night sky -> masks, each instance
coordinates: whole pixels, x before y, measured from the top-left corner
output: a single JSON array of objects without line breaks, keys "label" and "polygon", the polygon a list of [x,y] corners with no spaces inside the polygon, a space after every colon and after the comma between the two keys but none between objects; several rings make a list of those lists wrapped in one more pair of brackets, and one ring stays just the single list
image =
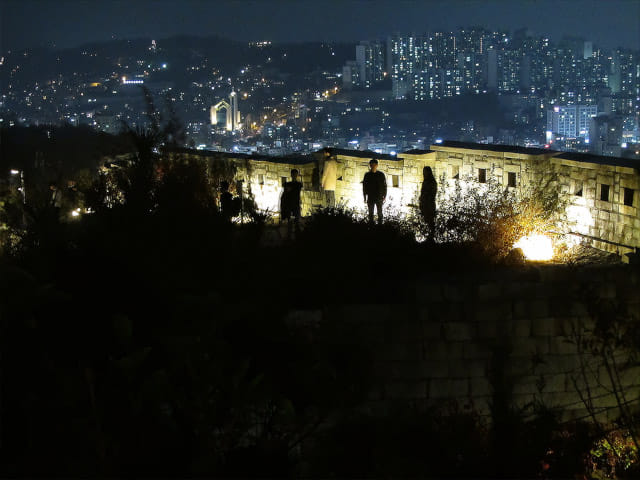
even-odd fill
[{"label": "night sky", "polygon": [[112,38],[163,38],[178,34],[192,34],[202,36],[214,34],[237,40],[268,40],[279,42],[315,40],[332,41],[353,41],[386,37],[394,32],[421,33],[431,30],[451,30],[461,26],[477,25],[513,30],[525,26],[535,33],[549,36],[554,42],[564,34],[585,37],[606,48],[619,46],[640,49],[640,0],[449,0],[445,1],[329,0],[316,1],[306,0],[237,1],[217,0],[1,0],[1,51],[37,46],[75,47],[91,41],[103,41]]}]

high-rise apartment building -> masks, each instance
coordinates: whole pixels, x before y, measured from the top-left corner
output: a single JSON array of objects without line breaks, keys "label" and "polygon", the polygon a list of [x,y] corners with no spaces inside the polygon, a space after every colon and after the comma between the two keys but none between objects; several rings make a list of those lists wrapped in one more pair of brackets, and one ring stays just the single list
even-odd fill
[{"label": "high-rise apartment building", "polygon": [[569,138],[578,138],[589,139],[591,118],[597,116],[597,105],[567,105],[565,106],[556,106],[547,112],[547,135]]},{"label": "high-rise apartment building", "polygon": [[385,46],[382,42],[374,41],[364,41],[356,46],[356,61],[359,71],[359,80],[362,87],[369,88],[376,83],[383,80],[385,75]]}]

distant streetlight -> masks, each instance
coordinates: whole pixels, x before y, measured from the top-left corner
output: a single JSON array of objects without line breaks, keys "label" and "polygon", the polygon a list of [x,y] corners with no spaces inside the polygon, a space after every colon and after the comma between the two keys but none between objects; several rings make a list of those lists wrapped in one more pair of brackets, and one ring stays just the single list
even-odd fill
[{"label": "distant streetlight", "polygon": [[18,189],[21,193],[23,197],[23,204],[27,205],[26,204],[26,194],[24,178],[24,171],[15,169],[11,169],[10,172],[11,175],[20,175],[20,186]]}]

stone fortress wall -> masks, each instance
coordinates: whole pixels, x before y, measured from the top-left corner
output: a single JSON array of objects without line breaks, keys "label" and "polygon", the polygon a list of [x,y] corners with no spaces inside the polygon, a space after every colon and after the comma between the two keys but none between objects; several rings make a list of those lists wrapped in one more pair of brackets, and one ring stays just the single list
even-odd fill
[{"label": "stone fortress wall", "polygon": [[[427,150],[411,150],[394,156],[365,151],[330,149],[338,163],[336,202],[350,208],[365,209],[361,183],[371,158],[379,160],[379,169],[387,176],[388,190],[386,208],[399,213],[409,213],[418,203],[423,167],[430,166],[433,170],[440,190],[443,178],[447,188],[452,188],[456,178],[463,182],[479,182],[480,176],[514,190],[516,194],[525,195],[529,188],[551,174],[556,174],[557,180],[555,184],[568,201],[565,220],[558,227],[559,233],[571,233],[577,239],[598,248],[624,256],[640,247],[640,162],[625,159],[552,151],[544,149],[452,142],[446,141]],[[281,158],[227,154],[221,155],[233,160],[237,168],[236,180],[242,180],[244,193],[252,195],[259,208],[277,214],[283,182],[290,179],[290,169],[298,168],[303,182],[302,215],[308,215],[314,208],[325,206],[324,195],[320,189],[323,161],[322,151],[305,157]],[[205,155],[205,152],[192,152],[193,155]]]},{"label": "stone fortress wall", "polygon": [[516,407],[523,408],[526,414],[532,414],[532,402],[559,410],[563,420],[593,420],[585,402],[590,402],[599,421],[612,421],[619,415],[617,395],[633,409],[640,407],[640,367],[636,361],[626,366],[630,353],[622,348],[613,352],[620,375],[612,383],[603,358],[575,340],[590,338],[597,321],[612,319],[598,310],[598,306],[613,306],[621,317],[637,323],[640,319],[640,272],[627,265],[576,268],[563,265],[541,265],[528,270],[475,273],[471,272],[427,274],[420,281],[404,286],[408,300],[400,304],[385,302],[383,291],[377,304],[345,304],[325,306],[321,309],[294,310],[289,313],[290,324],[306,328],[332,321],[354,327],[356,341],[369,347],[373,363],[373,384],[365,408],[382,415],[398,403],[424,408],[456,402],[463,411],[472,410],[483,416],[489,416],[493,393],[502,388]]}]

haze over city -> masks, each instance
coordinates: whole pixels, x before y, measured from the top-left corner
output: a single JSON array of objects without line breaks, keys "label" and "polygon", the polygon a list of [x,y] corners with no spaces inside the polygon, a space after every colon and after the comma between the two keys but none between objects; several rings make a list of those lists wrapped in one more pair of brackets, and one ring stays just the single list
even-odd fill
[{"label": "haze over city", "polygon": [[3,0],[0,4],[1,34],[0,50],[7,50],[38,46],[74,47],[89,42],[142,37],[161,38],[176,35],[218,35],[241,41],[266,40],[281,42],[321,41],[338,42],[382,38],[397,32],[422,32],[430,30],[452,30],[460,27],[478,25],[488,28],[515,30],[526,27],[537,34],[549,36],[556,42],[564,35],[583,36],[607,48],[621,47],[640,49],[640,2],[636,0],[610,0],[605,2],[594,0],[529,0],[515,1],[497,0],[399,1],[377,0],[325,0],[321,2],[285,0],[261,1],[222,0],[211,2],[200,0],[138,0],[133,2],[118,0],[83,1],[79,0]]}]

